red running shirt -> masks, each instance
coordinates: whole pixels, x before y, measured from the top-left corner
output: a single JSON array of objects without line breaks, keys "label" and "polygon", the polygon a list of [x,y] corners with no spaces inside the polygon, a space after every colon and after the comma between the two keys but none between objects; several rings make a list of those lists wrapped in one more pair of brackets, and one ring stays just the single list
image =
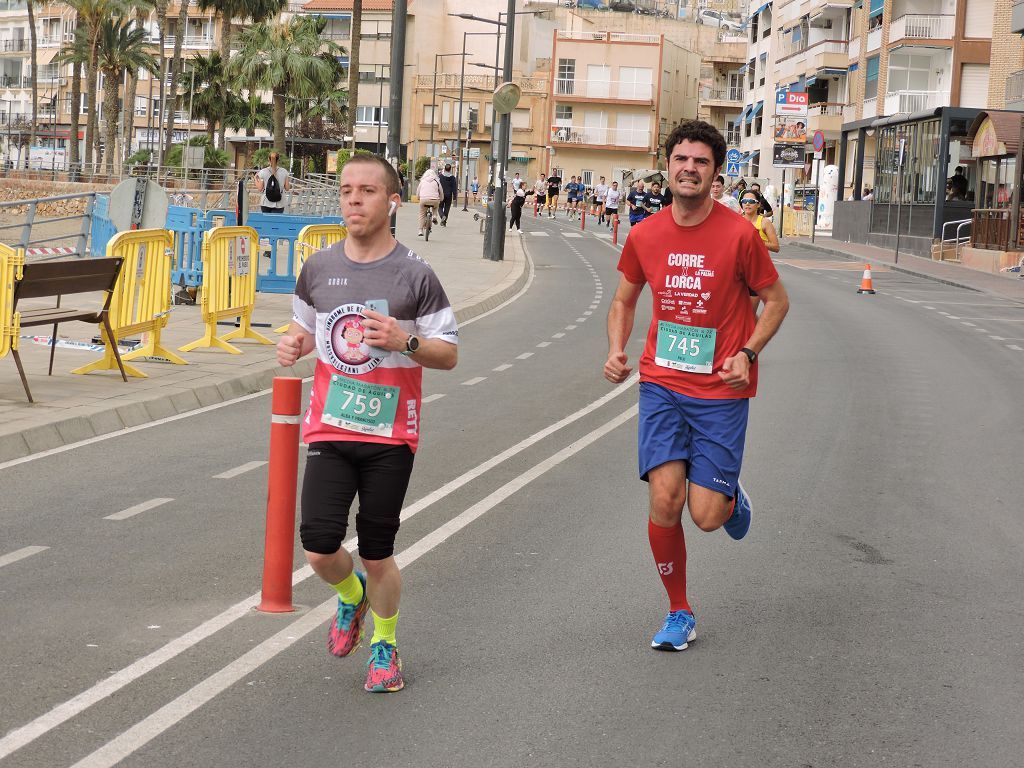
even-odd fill
[{"label": "red running shirt", "polygon": [[[736,354],[749,339],[756,322],[747,288],[757,291],[776,282],[779,276],[757,231],[747,220],[720,205],[714,205],[708,217],[697,226],[681,226],[675,223],[670,207],[650,217],[630,230],[617,267],[630,283],[650,285],[653,299],[652,318],[640,364],[641,381],[653,382],[687,396],[704,399],[737,399],[753,397],[756,393],[758,365],[752,366],[749,386],[741,390],[731,389],[718,375],[725,359]],[[662,320],[688,326],[717,329],[712,373],[708,374],[679,371],[655,364],[658,322]]]}]

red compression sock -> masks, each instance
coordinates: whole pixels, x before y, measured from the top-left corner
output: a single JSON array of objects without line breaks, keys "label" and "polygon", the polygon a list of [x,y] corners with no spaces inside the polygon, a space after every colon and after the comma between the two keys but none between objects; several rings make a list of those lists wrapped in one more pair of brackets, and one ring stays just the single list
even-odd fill
[{"label": "red compression sock", "polygon": [[656,525],[649,520],[648,528],[649,540],[654,559],[670,602],[670,611],[691,610],[686,597],[686,551],[683,531],[681,523],[672,528],[664,528]]}]

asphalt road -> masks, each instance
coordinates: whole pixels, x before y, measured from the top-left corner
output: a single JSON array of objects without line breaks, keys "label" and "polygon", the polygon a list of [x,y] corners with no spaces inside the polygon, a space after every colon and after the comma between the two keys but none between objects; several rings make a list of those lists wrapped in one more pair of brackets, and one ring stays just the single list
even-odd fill
[{"label": "asphalt road", "polygon": [[[794,304],[782,332],[762,356],[761,390],[753,406],[743,478],[755,504],[752,533],[741,543],[687,526],[690,592],[699,638],[682,654],[657,653],[647,647],[667,607],[646,543],[645,486],[636,479],[634,386],[617,389],[603,381],[604,318],[617,278],[613,246],[570,224],[526,217],[534,280],[518,301],[463,328],[458,369],[426,374],[423,436],[398,545],[405,581],[399,635],[408,688],[396,695],[363,692],[365,649],[341,661],[325,652],[330,592],[296,561],[295,614],[265,615],[251,610],[261,573],[266,481],[266,455],[270,398],[258,397],[0,470],[0,608],[5,668],[0,691],[0,767],[13,766],[621,766],[854,766],[1017,765],[1024,750],[1022,649],[1024,553],[1021,377],[1024,372],[1024,307],[890,271],[875,273],[876,296],[858,296],[859,268],[786,246],[779,267]],[[648,316],[646,293],[631,348],[635,360]]]}]

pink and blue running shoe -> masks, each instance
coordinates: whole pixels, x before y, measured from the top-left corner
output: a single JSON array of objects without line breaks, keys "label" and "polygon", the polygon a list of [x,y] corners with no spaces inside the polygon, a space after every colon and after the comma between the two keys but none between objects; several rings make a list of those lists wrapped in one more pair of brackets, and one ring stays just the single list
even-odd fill
[{"label": "pink and blue running shoe", "polygon": [[366,576],[357,570],[356,574],[363,586],[364,592],[362,600],[356,605],[346,604],[338,597],[338,607],[336,616],[331,623],[329,631],[328,648],[330,653],[338,657],[345,657],[351,654],[359,645],[363,636],[365,616],[369,606],[366,590]]},{"label": "pink and blue running shoe", "polygon": [[395,692],[401,690],[404,686],[401,661],[398,656],[397,647],[383,640],[371,644],[371,654],[367,666],[367,677],[364,687],[367,692]]},{"label": "pink and blue running shoe", "polygon": [[688,643],[695,640],[695,618],[691,612],[683,610],[669,612],[661,630],[654,635],[651,645],[654,649],[666,651],[682,651],[688,647]]}]

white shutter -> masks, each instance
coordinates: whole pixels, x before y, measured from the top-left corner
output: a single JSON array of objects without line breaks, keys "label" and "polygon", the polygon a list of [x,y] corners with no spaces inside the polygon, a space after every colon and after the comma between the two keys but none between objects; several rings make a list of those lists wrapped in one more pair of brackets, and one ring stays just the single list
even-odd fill
[{"label": "white shutter", "polygon": [[987,108],[989,81],[989,64],[963,64],[960,87],[960,107],[971,108]]},{"label": "white shutter", "polygon": [[994,0],[967,0],[966,11],[965,38],[993,38]]}]

